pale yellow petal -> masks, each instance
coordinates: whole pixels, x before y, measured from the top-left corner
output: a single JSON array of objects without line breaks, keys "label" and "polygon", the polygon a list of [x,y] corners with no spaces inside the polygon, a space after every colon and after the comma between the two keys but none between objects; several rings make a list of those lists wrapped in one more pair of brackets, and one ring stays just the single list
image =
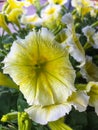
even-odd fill
[{"label": "pale yellow petal", "polygon": [[87,84],[87,93],[90,98],[89,101],[89,105],[95,108],[95,112],[96,112],[98,116],[98,82],[92,82],[94,81],[90,82]]},{"label": "pale yellow petal", "polygon": [[84,78],[88,81],[98,81],[98,66],[92,62],[92,57],[88,56],[86,58],[86,62],[84,66],[82,67],[81,68],[80,73],[82,74],[83,78]]},{"label": "pale yellow petal", "polygon": [[68,114],[71,109],[71,108],[70,104],[64,103],[66,104],[61,104],[48,106],[44,107],[38,106],[32,106],[29,108],[24,110],[29,114],[29,117],[34,121],[41,124],[46,124],[51,121],[57,120],[58,119],[66,114]]},{"label": "pale yellow petal", "polygon": [[78,92],[73,92],[73,94],[68,98],[68,102],[72,104],[75,108],[77,110],[81,112],[86,110],[87,107],[89,102],[89,97],[85,92],[81,91],[76,91]]}]

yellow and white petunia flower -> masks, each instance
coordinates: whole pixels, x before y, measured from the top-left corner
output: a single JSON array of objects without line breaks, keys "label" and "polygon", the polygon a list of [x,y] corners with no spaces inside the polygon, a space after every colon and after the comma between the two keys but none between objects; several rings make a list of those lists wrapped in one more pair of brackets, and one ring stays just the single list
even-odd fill
[{"label": "yellow and white petunia flower", "polygon": [[61,10],[61,6],[59,5],[53,4],[49,4],[49,5],[42,9],[41,11],[41,15],[43,22],[43,26],[45,26],[49,28],[53,28],[52,29],[56,27],[59,23],[61,19],[61,12],[60,14]]},{"label": "yellow and white petunia flower", "polygon": [[66,41],[65,39],[65,44],[62,45],[65,46],[68,50],[70,54],[76,61],[80,62],[80,63],[79,67],[84,65],[85,63],[85,53],[83,48],[79,40],[79,36],[75,31],[74,21],[72,15],[73,14],[68,13],[66,14],[62,17],[62,22],[67,25],[67,28],[65,29],[65,33],[67,36]]},{"label": "yellow and white petunia flower", "polygon": [[[14,42],[9,53],[5,58],[3,62],[4,63],[4,67],[3,69],[5,74],[9,74],[11,77],[19,87],[20,90],[23,94],[27,101],[29,105],[33,105],[35,111],[38,112],[36,106],[40,109],[39,113],[44,110],[41,109],[45,107],[47,108],[48,106],[61,104],[60,107],[61,111],[64,108],[66,112],[66,105],[62,107],[63,102],[65,102],[75,89],[74,84],[75,76],[75,72],[69,60],[69,55],[68,53],[59,43],[55,42],[53,34],[48,31],[47,29],[43,28],[42,30],[38,32],[34,31],[29,34],[25,39],[20,39]],[[55,112],[53,118],[54,119],[59,118],[60,115],[56,113],[58,116],[55,117]],[[65,114],[64,111],[62,115]],[[55,109],[57,109],[56,106]],[[50,107],[49,110],[50,112]],[[52,118],[51,116],[50,119]]]},{"label": "yellow and white petunia flower", "polygon": [[11,77],[19,87],[20,90],[23,94],[29,104],[30,105],[34,105],[26,111],[31,114],[31,118],[35,121],[40,123],[43,124],[47,123],[48,121],[55,120],[61,117],[70,111],[71,107],[68,103],[62,104],[65,102],[75,89],[74,84],[75,76],[75,72],[69,60],[69,55],[67,51],[63,48],[62,48],[61,44],[57,43],[54,39],[55,38],[53,34],[48,31],[47,29],[43,28],[42,30],[38,32],[34,31],[29,34],[24,40],[20,39],[14,42],[11,48],[11,50],[3,62],[4,64],[4,72],[5,74],[9,74]]},{"label": "yellow and white petunia flower", "polygon": [[83,28],[82,31],[83,32],[86,37],[87,35],[87,38],[93,37],[91,36],[94,35],[95,31],[95,29],[90,26],[87,26]]},{"label": "yellow and white petunia flower", "polygon": [[26,15],[22,15],[21,19],[21,23],[26,24],[30,24],[32,26],[40,26],[42,23],[42,19],[35,13],[36,14],[25,16]]},{"label": "yellow and white petunia flower", "polygon": [[50,4],[47,6],[43,9],[42,9],[41,13],[41,17],[46,19],[47,18],[52,17],[57,18],[58,17],[61,10],[61,6],[59,5],[54,4]]},{"label": "yellow and white petunia flower", "polygon": [[83,78],[84,78],[88,81],[98,81],[98,66],[95,66],[97,65],[92,62],[92,57],[88,56],[86,56],[86,61],[85,65],[81,67],[80,72],[82,74]]},{"label": "yellow and white petunia flower", "polygon": [[92,9],[91,5],[90,0],[72,0],[71,2],[73,7],[75,7],[79,13],[80,14],[84,16],[85,14],[89,13]]},{"label": "yellow and white petunia flower", "polygon": [[63,5],[68,2],[66,1],[68,0],[49,0],[47,1],[51,4],[56,4]]},{"label": "yellow and white petunia flower", "polygon": [[24,95],[30,105],[34,104],[39,105],[46,105],[53,104],[58,102],[59,103],[66,100],[71,93],[75,90],[74,85],[75,73],[68,58],[68,52],[64,49],[58,44],[53,41],[53,36],[51,36],[52,34],[45,29],[42,29],[42,31],[37,33],[35,31],[30,33],[24,40],[18,40],[14,42],[10,52],[4,60],[4,73],[5,73],[9,74],[12,78],[20,87],[20,89]]},{"label": "yellow and white petunia flower", "polygon": [[89,101],[89,105],[95,107],[95,111],[97,114],[98,116],[98,82],[92,82],[94,81],[90,82],[87,84],[87,93],[90,98]]},{"label": "yellow and white petunia flower", "polygon": [[83,28],[82,31],[87,38],[87,43],[94,47],[94,48],[98,48],[98,33],[96,33],[96,30],[91,26],[87,26]]}]

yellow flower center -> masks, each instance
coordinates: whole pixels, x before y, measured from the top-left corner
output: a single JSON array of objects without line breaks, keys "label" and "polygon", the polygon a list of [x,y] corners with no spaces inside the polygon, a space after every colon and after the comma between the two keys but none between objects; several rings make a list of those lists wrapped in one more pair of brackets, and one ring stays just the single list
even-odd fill
[{"label": "yellow flower center", "polygon": [[50,11],[49,9],[47,13],[49,14],[53,14],[55,12],[55,8],[51,8]]},{"label": "yellow flower center", "polygon": [[59,4],[60,4],[64,1],[62,0],[54,0],[54,3]]},{"label": "yellow flower center", "polygon": [[45,66],[47,62],[46,58],[42,57],[40,59],[36,61],[36,62],[33,66],[35,71],[38,72],[42,72],[45,67]]}]

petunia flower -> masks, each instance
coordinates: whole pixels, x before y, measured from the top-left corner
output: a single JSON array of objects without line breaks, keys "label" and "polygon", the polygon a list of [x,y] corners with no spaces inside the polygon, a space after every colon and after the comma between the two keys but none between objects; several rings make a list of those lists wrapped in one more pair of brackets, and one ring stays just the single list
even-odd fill
[{"label": "petunia flower", "polygon": [[84,16],[85,14],[89,13],[92,9],[91,5],[90,0],[72,0],[71,2],[72,6],[76,8],[80,15]]},{"label": "petunia flower", "polygon": [[98,66],[92,62],[92,57],[88,56],[86,56],[86,61],[85,65],[81,67],[80,72],[82,74],[83,78],[84,78],[88,81],[98,81]]},{"label": "petunia flower", "polygon": [[87,43],[94,47],[94,48],[98,48],[98,34],[95,29],[91,26],[87,26],[83,28],[82,31],[87,38]]},{"label": "petunia flower", "polygon": [[62,17],[62,22],[66,24],[67,26],[67,28],[65,28],[65,33],[67,36],[66,41],[65,39],[65,44],[61,44],[67,48],[70,54],[76,61],[80,62],[80,65],[77,67],[80,67],[84,65],[85,63],[85,53],[83,48],[79,40],[79,33],[78,35],[75,31],[74,21],[72,15],[73,14],[68,13],[66,14]]},{"label": "petunia flower", "polygon": [[[3,69],[5,74],[9,74],[14,81],[19,87],[20,91],[22,92],[28,103],[30,105],[36,106],[41,108],[43,107],[47,107],[50,105],[56,105],[61,104],[66,101],[68,97],[72,94],[73,91],[75,91],[74,83],[75,77],[75,72],[69,60],[69,55],[68,53],[59,43],[55,42],[53,34],[48,31],[47,29],[43,28],[42,30],[38,32],[34,31],[29,34],[25,39],[19,39],[12,44],[11,50],[7,56],[5,57],[4,62],[3,60],[4,65]],[[65,109],[66,111],[66,106]]]},{"label": "petunia flower", "polygon": [[51,4],[48,5],[44,8],[41,10],[41,17],[43,21],[43,25],[44,27],[48,27],[48,28],[53,30],[55,28],[58,26],[61,20],[61,5]]}]

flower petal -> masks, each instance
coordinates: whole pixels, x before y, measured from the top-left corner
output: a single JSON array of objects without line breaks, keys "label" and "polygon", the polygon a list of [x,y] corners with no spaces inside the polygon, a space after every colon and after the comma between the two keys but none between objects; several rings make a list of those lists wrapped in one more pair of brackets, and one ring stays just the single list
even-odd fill
[{"label": "flower petal", "polygon": [[29,115],[32,120],[38,123],[42,124],[46,124],[51,121],[57,120],[58,119],[66,114],[68,114],[71,109],[71,105],[66,103],[65,104],[53,105],[44,107],[40,106],[32,106],[29,108],[24,110],[29,114]]},{"label": "flower petal", "polygon": [[68,101],[75,107],[75,109],[81,112],[86,110],[89,100],[89,97],[85,92],[79,91],[75,92],[73,92],[73,94],[69,97]]}]

